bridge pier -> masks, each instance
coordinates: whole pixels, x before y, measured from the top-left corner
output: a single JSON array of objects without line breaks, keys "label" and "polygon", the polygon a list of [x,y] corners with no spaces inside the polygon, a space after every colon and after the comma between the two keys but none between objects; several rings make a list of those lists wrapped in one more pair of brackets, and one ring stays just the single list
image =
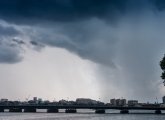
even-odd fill
[{"label": "bridge pier", "polygon": [[11,108],[10,107],[9,112],[22,112],[22,109],[20,108]]},{"label": "bridge pier", "polygon": [[96,109],[95,112],[97,114],[104,114],[105,112],[105,110],[103,109]]},{"label": "bridge pier", "polygon": [[2,108],[1,107],[0,112],[4,112],[4,109]]},{"label": "bridge pier", "polygon": [[25,108],[24,111],[25,112],[35,113],[36,112],[36,108]]},{"label": "bridge pier", "polygon": [[47,109],[47,113],[58,113],[59,111],[59,110],[55,108],[53,109],[49,108],[51,109]]},{"label": "bridge pier", "polygon": [[121,110],[120,113],[123,114],[128,114],[129,112],[129,110],[125,109],[123,110]]},{"label": "bridge pier", "polygon": [[66,108],[65,113],[77,113],[77,110],[75,109],[67,109]]},{"label": "bridge pier", "polygon": [[155,110],[155,114],[161,114],[161,110]]}]

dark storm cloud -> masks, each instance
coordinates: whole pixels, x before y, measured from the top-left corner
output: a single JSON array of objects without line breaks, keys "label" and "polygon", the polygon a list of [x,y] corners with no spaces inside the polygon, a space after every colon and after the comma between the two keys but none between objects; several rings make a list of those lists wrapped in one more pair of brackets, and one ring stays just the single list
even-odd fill
[{"label": "dark storm cloud", "polygon": [[49,21],[68,21],[81,20],[93,17],[96,17],[106,19],[108,18],[112,20],[117,18],[121,15],[119,14],[124,14],[129,12],[133,10],[137,12],[141,9],[143,9],[150,4],[150,5],[154,6],[160,10],[163,10],[165,7],[165,2],[162,0],[11,0],[1,0],[0,3],[0,14],[1,18],[11,21],[15,21],[18,23],[23,23],[26,21],[33,23],[33,22],[44,21],[44,20]]},{"label": "dark storm cloud", "polygon": [[19,31],[15,29],[15,28],[10,26],[6,26],[0,25],[0,34],[1,36],[0,37],[9,36],[16,36],[20,34]]},{"label": "dark storm cloud", "polygon": [[14,42],[21,45],[22,44],[26,44],[24,41],[17,39],[14,38],[13,41]]},{"label": "dark storm cloud", "polygon": [[[17,43],[15,38],[14,40],[13,38],[20,35],[20,31],[19,31],[15,28],[12,26],[5,25],[5,24],[1,22],[0,25],[0,63],[12,63],[19,62],[21,59],[21,57],[19,53],[20,53],[20,47],[19,49],[20,40],[18,44],[18,40]],[[16,43],[14,43],[15,41]]]},{"label": "dark storm cloud", "polygon": [[[114,53],[114,48],[117,41],[116,36],[116,30],[110,27],[109,25],[102,21],[94,18],[94,19],[85,20],[81,22],[75,22],[64,24],[56,24],[52,25],[54,29],[46,28],[48,29],[42,28],[40,28],[36,29],[36,31],[35,36],[31,38],[35,40],[46,45],[59,47],[64,48],[74,53],[75,53],[85,59],[88,59],[101,64],[108,65],[112,67],[114,67],[113,61]],[[106,60],[105,58],[106,55]]]},{"label": "dark storm cloud", "polygon": [[61,21],[67,21],[80,19],[97,16],[98,17],[103,17],[106,13],[107,15],[107,11],[113,14],[118,10],[119,12],[123,12],[125,9],[126,5],[126,1],[120,0],[61,0],[13,0],[14,1],[8,0],[1,0],[0,3],[0,13],[1,17],[6,18],[11,18],[19,20],[20,18],[25,19],[27,18],[32,19],[41,19],[42,17],[42,20]]}]

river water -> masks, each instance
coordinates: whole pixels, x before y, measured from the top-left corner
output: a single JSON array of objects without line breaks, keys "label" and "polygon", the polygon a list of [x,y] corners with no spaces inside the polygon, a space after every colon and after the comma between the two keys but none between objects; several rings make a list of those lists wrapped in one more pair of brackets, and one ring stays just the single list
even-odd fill
[{"label": "river water", "polygon": [[148,111],[150,112],[143,111],[139,112],[139,111],[130,112],[130,114],[120,114],[119,111],[113,111],[107,112],[106,110],[106,114],[95,114],[92,110],[92,112],[90,111],[86,112],[78,111],[78,113],[73,113],[75,114],[60,112],[62,113],[47,113],[43,112],[33,113],[10,113],[8,112],[0,113],[0,120],[165,120],[165,113],[161,114],[158,115],[154,114],[154,111]]}]

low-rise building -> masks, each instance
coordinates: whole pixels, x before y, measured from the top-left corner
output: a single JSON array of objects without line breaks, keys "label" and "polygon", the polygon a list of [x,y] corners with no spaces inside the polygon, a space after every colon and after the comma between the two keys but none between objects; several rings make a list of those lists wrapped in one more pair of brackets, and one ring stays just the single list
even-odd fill
[{"label": "low-rise building", "polygon": [[112,105],[116,105],[116,99],[110,99],[110,104]]},{"label": "low-rise building", "polygon": [[122,106],[126,105],[126,99],[111,99],[110,101],[111,105],[116,106]]},{"label": "low-rise building", "polygon": [[42,98],[38,98],[37,103],[38,104],[42,104],[43,102]]},{"label": "low-rise building", "polygon": [[98,101],[87,98],[77,98],[76,100],[76,104],[89,105],[94,105],[98,104]]},{"label": "low-rise building", "polygon": [[68,101],[63,99],[59,101],[59,104],[62,105],[67,105]]},{"label": "low-rise building", "polygon": [[128,106],[134,106],[138,104],[138,100],[128,100]]},{"label": "low-rise building", "polygon": [[122,99],[121,98],[120,103],[119,105],[123,106],[126,105],[126,99]]},{"label": "low-rise building", "polygon": [[116,105],[119,106],[120,104],[120,99],[116,99]]},{"label": "low-rise building", "polygon": [[37,102],[35,101],[37,101],[37,97],[33,97],[33,101]]},{"label": "low-rise building", "polygon": [[9,100],[5,98],[4,98],[0,100],[0,102],[7,102]]}]

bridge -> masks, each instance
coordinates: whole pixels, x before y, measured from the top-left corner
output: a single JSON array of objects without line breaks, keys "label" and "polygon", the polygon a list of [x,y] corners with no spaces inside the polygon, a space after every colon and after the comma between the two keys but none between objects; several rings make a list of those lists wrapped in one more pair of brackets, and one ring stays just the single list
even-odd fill
[{"label": "bridge", "polygon": [[65,112],[68,113],[76,113],[77,111],[77,109],[90,109],[95,110],[95,113],[105,113],[105,110],[109,109],[120,110],[120,113],[129,113],[129,110],[155,110],[156,115],[157,114],[161,114],[161,111],[164,110],[165,110],[165,107],[153,106],[155,107],[149,106],[144,107],[138,106],[140,107],[128,106],[111,106],[101,105],[103,106],[97,105],[0,105],[0,112],[4,112],[6,109],[10,111],[8,112],[36,112],[37,109],[46,109],[48,113],[55,113],[59,112],[59,109],[65,109]]}]

